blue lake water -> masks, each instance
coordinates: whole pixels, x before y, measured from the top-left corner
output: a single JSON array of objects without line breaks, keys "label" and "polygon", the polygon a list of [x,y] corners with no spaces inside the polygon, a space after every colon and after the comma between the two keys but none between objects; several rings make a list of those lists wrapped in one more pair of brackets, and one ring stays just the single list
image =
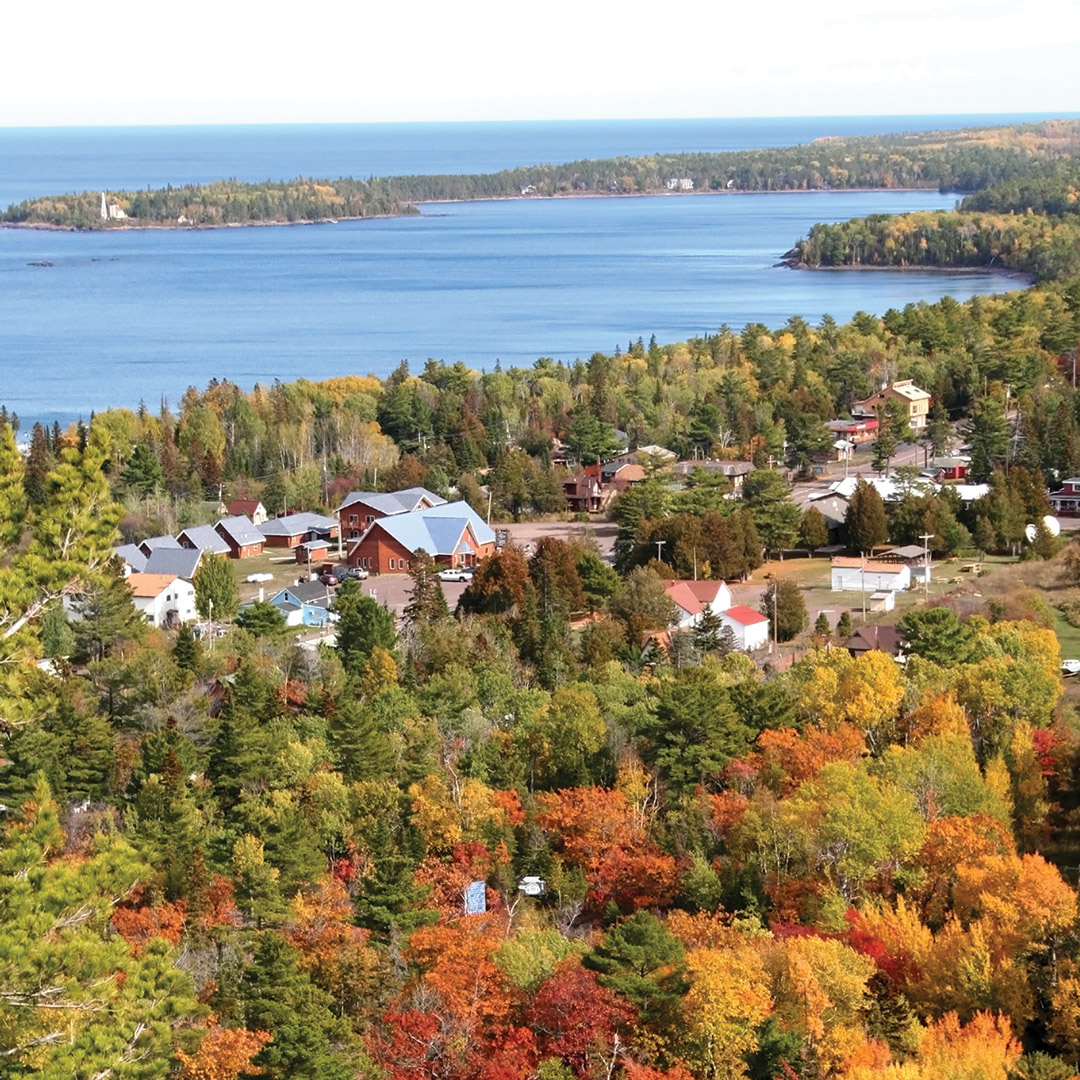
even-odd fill
[{"label": "blue lake water", "polygon": [[[0,400],[25,418],[65,421],[96,409],[178,398],[186,387],[225,377],[249,388],[254,382],[372,372],[383,376],[405,358],[418,370],[429,356],[479,367],[531,363],[541,355],[568,361],[654,334],[665,343],[756,320],[775,327],[797,314],[815,323],[827,312],[843,322],[859,309],[875,312],[948,294],[958,298],[1015,287],[1012,281],[972,274],[796,272],[775,266],[777,260],[813,223],[876,213],[949,207],[955,199],[932,192],[861,192],[508,201],[426,206],[421,217],[327,225],[198,231],[137,231],[84,234],[0,230]],[[885,118],[534,124],[355,125],[346,127],[0,130],[0,204],[40,193],[240,177],[488,171],[523,163],[639,153],[791,144],[822,135],[937,128],[1016,117]]]}]

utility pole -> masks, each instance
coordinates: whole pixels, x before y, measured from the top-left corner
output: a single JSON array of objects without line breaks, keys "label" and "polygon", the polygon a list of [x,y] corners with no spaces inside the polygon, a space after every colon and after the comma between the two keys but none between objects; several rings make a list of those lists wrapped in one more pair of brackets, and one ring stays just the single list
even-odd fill
[{"label": "utility pole", "polygon": [[923,540],[924,554],[924,562],[923,566],[924,580],[924,593],[928,597],[930,577],[930,567],[928,545],[928,540],[932,538],[933,534],[920,534],[920,538]]},{"label": "utility pole", "polygon": [[209,651],[213,653],[214,639],[213,610],[213,602],[212,598],[208,598],[208,630],[210,641]]},{"label": "utility pole", "polygon": [[663,540],[659,540],[655,542],[658,550],[657,559],[658,562],[662,562],[662,548],[666,545],[667,541]]},{"label": "utility pole", "polygon": [[861,558],[860,575],[862,606],[862,614],[864,625],[867,617],[865,585],[865,553],[861,553]]}]

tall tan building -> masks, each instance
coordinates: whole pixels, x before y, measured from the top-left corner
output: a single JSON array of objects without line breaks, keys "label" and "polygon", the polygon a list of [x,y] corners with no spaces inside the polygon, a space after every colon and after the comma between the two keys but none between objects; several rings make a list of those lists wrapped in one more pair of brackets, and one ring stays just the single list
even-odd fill
[{"label": "tall tan building", "polygon": [[915,386],[911,379],[896,381],[864,401],[856,402],[851,410],[854,416],[875,416],[890,398],[903,402],[908,407],[908,419],[910,427],[918,432],[926,427],[931,397],[929,393]]}]

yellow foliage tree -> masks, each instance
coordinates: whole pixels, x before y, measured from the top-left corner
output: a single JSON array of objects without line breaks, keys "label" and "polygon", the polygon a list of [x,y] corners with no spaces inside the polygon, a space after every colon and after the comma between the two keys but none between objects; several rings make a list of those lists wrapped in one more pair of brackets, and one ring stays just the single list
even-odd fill
[{"label": "yellow foliage tree", "polygon": [[761,958],[753,948],[745,944],[735,948],[723,949],[704,948],[691,951],[686,958],[686,970],[691,984],[684,1000],[688,1037],[683,1055],[696,1077],[734,1080],[745,1075],[746,1067],[744,1056],[758,1049],[757,1029],[771,1012],[772,1002],[765,970]]}]

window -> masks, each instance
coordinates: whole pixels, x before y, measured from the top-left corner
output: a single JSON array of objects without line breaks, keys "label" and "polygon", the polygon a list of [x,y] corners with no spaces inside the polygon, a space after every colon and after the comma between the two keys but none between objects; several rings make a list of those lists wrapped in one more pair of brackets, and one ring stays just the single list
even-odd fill
[{"label": "window", "polygon": [[357,514],[350,514],[348,519],[350,524],[357,524],[359,519]]},{"label": "window", "polygon": [[376,519],[375,515],[368,514],[366,518],[366,523],[369,525],[375,521]]}]

